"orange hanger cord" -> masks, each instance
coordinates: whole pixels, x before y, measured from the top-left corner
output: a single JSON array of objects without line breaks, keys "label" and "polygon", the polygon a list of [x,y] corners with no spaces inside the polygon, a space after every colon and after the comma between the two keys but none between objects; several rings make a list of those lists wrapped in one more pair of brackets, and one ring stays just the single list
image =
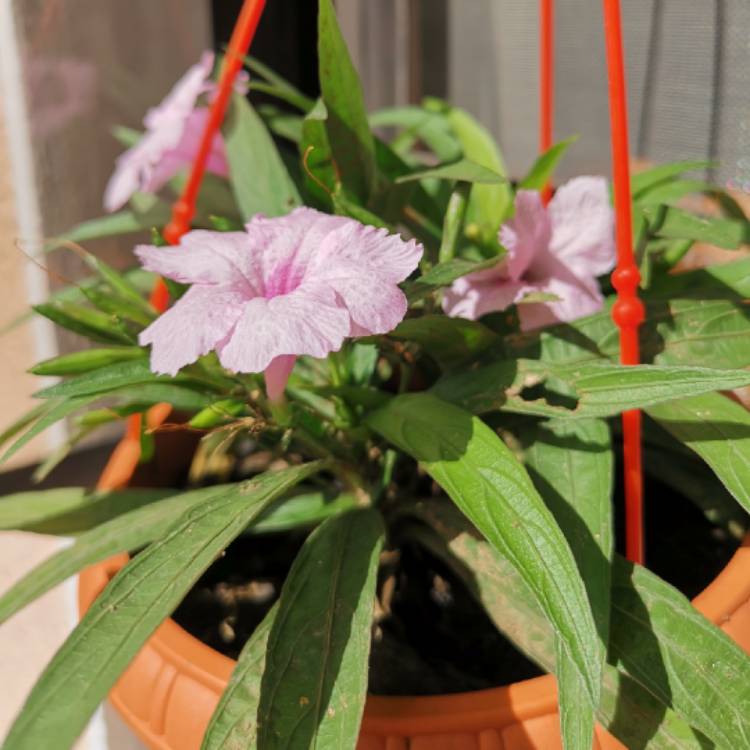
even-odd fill
[{"label": "orange hanger cord", "polygon": [[[618,297],[612,309],[612,318],[620,330],[620,360],[622,364],[632,365],[640,363],[638,330],[645,317],[644,305],[637,295],[640,278],[633,251],[627,106],[621,19],[619,0],[603,0],[606,49],[609,83],[612,160],[616,221],[617,266],[612,275],[612,282]],[[641,413],[635,409],[622,414],[625,500],[626,555],[629,560],[642,564],[644,559],[643,494],[641,444]]]},{"label": "orange hanger cord", "polygon": [[[172,206],[172,218],[164,230],[164,237],[170,245],[178,244],[182,236],[189,230],[190,222],[194,214],[199,191],[213,140],[223,121],[236,77],[243,65],[243,58],[247,54],[265,6],[265,0],[245,0],[235,25],[227,50],[219,79],[217,93],[210,106],[209,115],[189,176],[182,193]],[[127,452],[134,466],[139,458],[139,451],[133,451],[132,447],[139,444],[142,424],[142,414],[135,414],[129,417],[125,436],[117,451],[121,452],[126,444],[132,448]],[[157,311],[164,312],[168,303],[168,289],[160,277],[151,292],[150,301]],[[149,411],[149,424],[163,421],[169,412],[160,403]],[[107,475],[111,461],[103,476]]]},{"label": "orange hanger cord", "polygon": [[[539,10],[540,20],[539,55],[539,78],[540,82],[539,97],[539,152],[543,155],[552,145],[553,139],[554,105],[554,0],[540,0]],[[548,182],[541,190],[542,199],[545,204],[549,202],[552,192],[551,187]]]}]

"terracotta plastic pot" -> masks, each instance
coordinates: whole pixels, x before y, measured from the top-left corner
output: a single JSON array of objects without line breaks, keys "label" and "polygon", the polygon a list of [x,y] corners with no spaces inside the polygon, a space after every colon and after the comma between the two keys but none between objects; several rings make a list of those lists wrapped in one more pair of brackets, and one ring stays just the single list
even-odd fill
[{"label": "terracotta plastic pot", "polygon": [[[433,697],[368,697],[358,750],[555,750],[561,746],[554,677],[544,676],[495,689]],[[198,640],[169,618],[158,628],[111,691],[110,701],[134,732],[151,750],[198,750],[209,719],[236,663]],[[750,653],[750,536],[716,580],[693,601],[696,607]],[[123,554],[83,571],[79,584],[79,608],[83,614],[114,574],[127,562],[128,556]],[[126,440],[118,447],[99,485],[103,488],[121,486],[131,478],[138,452],[137,447]],[[623,750],[624,746],[598,726],[593,747],[602,750]]]}]

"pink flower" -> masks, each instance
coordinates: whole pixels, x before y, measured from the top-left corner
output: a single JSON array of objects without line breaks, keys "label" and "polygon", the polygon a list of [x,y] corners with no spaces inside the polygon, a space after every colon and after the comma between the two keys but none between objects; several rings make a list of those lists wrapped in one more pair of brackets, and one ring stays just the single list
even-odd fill
[{"label": "pink flower", "polygon": [[191,286],[184,297],[140,334],[141,345],[152,345],[151,370],[169,375],[214,349],[224,367],[237,372],[265,372],[269,398],[276,400],[281,396],[297,355],[321,358],[340,348],[346,337],[385,333],[393,329],[406,315],[407,300],[397,285],[415,269],[423,252],[421,245],[348,218],[328,215],[309,208],[299,208],[280,218],[255,217],[242,232],[189,231],[177,247],[139,246],[135,252],[146,269]]},{"label": "pink flower", "polygon": [[[172,90],[158,106],[149,110],[143,120],[146,130],[139,142],[118,157],[115,170],[105,190],[104,205],[107,211],[119,210],[136,191],[156,192],[183,168],[191,164],[197,152],[209,111],[207,107],[195,107],[200,95],[207,94],[210,98],[216,91],[216,83],[210,78],[215,56],[210,52],[204,52],[199,63],[191,67],[175,85]],[[229,171],[223,138],[218,133],[214,138],[207,162],[207,170],[221,176],[228,176]],[[242,92],[246,91],[247,76],[240,78],[237,88]]]},{"label": "pink flower", "polygon": [[[556,322],[573,320],[601,310],[603,300],[596,277],[611,271],[615,262],[614,221],[606,180],[601,177],[580,177],[572,180],[558,190],[546,209],[538,192],[519,190],[515,200],[515,216],[501,227],[499,239],[508,252],[504,260],[496,267],[465,276],[455,281],[444,296],[443,307],[449,316],[476,319],[490,312],[503,310],[517,302],[522,330],[528,330]],[[535,293],[554,295],[555,300],[524,303],[523,299]]]}]

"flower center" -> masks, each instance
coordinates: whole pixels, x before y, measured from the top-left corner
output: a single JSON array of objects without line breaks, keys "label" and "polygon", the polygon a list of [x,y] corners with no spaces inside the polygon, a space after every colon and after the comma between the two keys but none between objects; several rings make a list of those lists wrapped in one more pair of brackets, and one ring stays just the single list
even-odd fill
[{"label": "flower center", "polygon": [[301,283],[304,275],[300,270],[296,269],[292,263],[281,264],[274,269],[265,281],[265,289],[264,298],[269,299],[278,296],[289,294],[295,290]]}]

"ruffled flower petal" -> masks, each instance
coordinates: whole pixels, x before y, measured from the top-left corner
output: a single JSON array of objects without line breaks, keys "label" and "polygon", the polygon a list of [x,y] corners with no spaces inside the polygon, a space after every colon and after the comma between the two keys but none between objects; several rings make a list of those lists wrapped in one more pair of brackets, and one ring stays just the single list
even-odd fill
[{"label": "ruffled flower petal", "polygon": [[338,305],[331,294],[298,291],[291,294],[270,298],[256,297],[246,302],[242,315],[227,341],[223,343],[218,352],[221,364],[229,370],[243,372],[260,372],[265,370],[275,358],[286,355],[308,355],[319,358],[339,349],[350,331],[350,320],[347,311]]},{"label": "ruffled flower petal", "polygon": [[550,253],[567,264],[568,268],[578,275],[599,276],[613,269],[615,261],[614,215],[610,202],[608,184],[604,177],[587,177],[574,178],[559,189],[549,204],[549,214],[552,226],[552,235],[549,244]]},{"label": "ruffled flower petal", "polygon": [[215,232],[203,230],[194,230],[182,236],[179,245],[159,247],[148,245],[137,246],[134,251],[145,269],[182,283],[197,284],[223,284],[245,291],[247,296],[254,296],[262,292],[260,280],[255,276],[251,256],[253,251],[244,232]]},{"label": "ruffled flower petal", "polygon": [[515,212],[514,217],[502,225],[499,235],[500,242],[508,251],[505,262],[508,277],[514,281],[518,281],[532,264],[537,253],[549,245],[552,230],[548,214],[537,191],[519,190],[515,199]]},{"label": "ruffled flower petal", "polygon": [[154,372],[175,375],[182,367],[195,361],[201,356],[216,348],[229,334],[243,311],[243,296],[235,290],[196,285],[192,287],[169,309],[138,335],[141,346],[152,345],[150,367]]}]

